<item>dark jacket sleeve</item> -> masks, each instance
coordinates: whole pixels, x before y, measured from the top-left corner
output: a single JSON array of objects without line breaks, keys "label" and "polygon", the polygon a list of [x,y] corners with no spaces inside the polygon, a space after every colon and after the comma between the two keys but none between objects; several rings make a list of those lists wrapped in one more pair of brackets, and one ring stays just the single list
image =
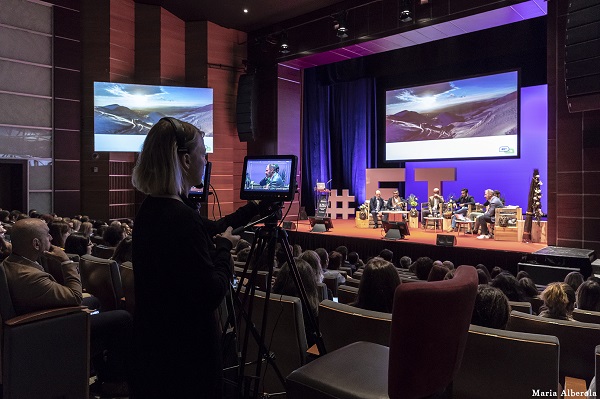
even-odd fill
[{"label": "dark jacket sleeve", "polygon": [[259,214],[258,205],[253,202],[250,202],[233,213],[222,218],[216,221],[213,221],[206,218],[202,218],[205,226],[211,236],[224,232],[230,225],[234,228],[243,226],[251,221],[253,217]]}]

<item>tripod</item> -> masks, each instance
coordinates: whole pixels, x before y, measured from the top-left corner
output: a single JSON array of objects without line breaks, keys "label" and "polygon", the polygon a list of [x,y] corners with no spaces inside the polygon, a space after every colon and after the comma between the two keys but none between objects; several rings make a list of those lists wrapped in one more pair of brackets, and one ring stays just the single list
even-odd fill
[{"label": "tripod", "polygon": [[[270,353],[265,343],[271,288],[271,282],[273,275],[273,262],[276,244],[280,243],[284,249],[287,263],[290,269],[295,286],[305,314],[305,322],[313,332],[316,344],[320,354],[326,353],[322,338],[315,318],[310,308],[306,291],[293,258],[286,231],[277,226],[277,219],[274,213],[253,223],[245,228],[252,226],[264,221],[265,225],[257,230],[250,251],[249,257],[244,267],[241,280],[237,287],[233,296],[232,303],[228,305],[229,314],[223,336],[223,343],[226,339],[224,335],[228,332],[235,334],[236,346],[240,348],[237,352],[238,358],[236,381],[236,385],[238,397],[249,398],[258,398],[261,379],[261,372],[266,361],[273,370],[281,383],[285,387],[285,377],[281,373],[276,363],[274,354]],[[252,320],[258,271],[260,265],[256,262],[262,259],[267,259],[267,280],[262,322],[259,330]],[[255,360],[247,362],[250,339],[254,340],[258,347],[258,352]],[[236,308],[242,317],[246,327],[242,338],[235,318],[235,312]],[[246,376],[246,366],[256,365],[254,374]],[[249,274],[250,265],[254,266]],[[244,287],[243,278],[247,280]]]}]

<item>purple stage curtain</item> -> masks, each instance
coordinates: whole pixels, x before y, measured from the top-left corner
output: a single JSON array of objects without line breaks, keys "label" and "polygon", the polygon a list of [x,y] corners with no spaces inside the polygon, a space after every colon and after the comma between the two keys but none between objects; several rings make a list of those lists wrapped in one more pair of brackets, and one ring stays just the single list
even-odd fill
[{"label": "purple stage curtain", "polygon": [[309,215],[314,215],[314,188],[317,182],[332,181],[328,188],[337,189],[349,189],[350,194],[356,197],[356,206],[360,205],[367,197],[365,190],[365,169],[375,167],[377,158],[376,147],[377,140],[376,101],[376,86],[374,78],[358,78],[354,79],[334,65],[305,69],[304,82],[302,181],[302,204]]}]

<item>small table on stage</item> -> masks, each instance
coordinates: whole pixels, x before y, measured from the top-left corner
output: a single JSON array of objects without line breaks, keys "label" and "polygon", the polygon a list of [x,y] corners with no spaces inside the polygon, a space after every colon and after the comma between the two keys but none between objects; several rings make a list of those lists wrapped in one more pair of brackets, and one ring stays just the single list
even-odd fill
[{"label": "small table on stage", "polygon": [[439,228],[441,232],[443,229],[443,222],[444,218],[442,217],[435,217],[429,216],[424,218],[425,222],[424,230],[425,229],[426,231],[431,222],[432,223],[434,228],[434,231],[437,232],[438,226],[439,223]]},{"label": "small table on stage", "polygon": [[466,231],[469,230],[469,231],[473,231],[475,223],[475,221],[466,219],[464,220],[456,220],[457,230],[458,228],[458,234],[460,234],[461,229],[463,230],[463,234],[466,235]]},{"label": "small table on stage", "polygon": [[[388,214],[388,221],[392,222],[396,222],[401,221],[406,222],[408,218],[409,211],[395,210],[389,210],[385,211],[382,211],[383,214]],[[400,215],[400,217],[397,216]]]}]

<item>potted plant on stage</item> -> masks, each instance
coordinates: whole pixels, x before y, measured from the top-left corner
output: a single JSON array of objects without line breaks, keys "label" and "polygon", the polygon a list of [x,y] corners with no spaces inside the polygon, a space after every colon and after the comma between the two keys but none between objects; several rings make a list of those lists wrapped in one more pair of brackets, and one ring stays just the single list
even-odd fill
[{"label": "potted plant on stage", "polygon": [[410,216],[413,217],[418,217],[418,211],[416,207],[417,207],[418,203],[418,199],[414,194],[410,194],[408,198],[407,199],[408,203],[410,206]]},{"label": "potted plant on stage", "polygon": [[527,210],[525,218],[523,236],[523,242],[532,242],[532,230],[533,220],[535,219],[539,227],[540,223],[540,218],[543,216],[543,212],[541,208],[541,200],[542,194],[541,187],[543,183],[540,180],[539,170],[534,168],[533,176],[530,185]]},{"label": "potted plant on stage", "polygon": [[362,220],[366,220],[368,217],[367,209],[368,207],[368,201],[364,201],[366,202],[362,204],[359,206],[359,218]]}]

